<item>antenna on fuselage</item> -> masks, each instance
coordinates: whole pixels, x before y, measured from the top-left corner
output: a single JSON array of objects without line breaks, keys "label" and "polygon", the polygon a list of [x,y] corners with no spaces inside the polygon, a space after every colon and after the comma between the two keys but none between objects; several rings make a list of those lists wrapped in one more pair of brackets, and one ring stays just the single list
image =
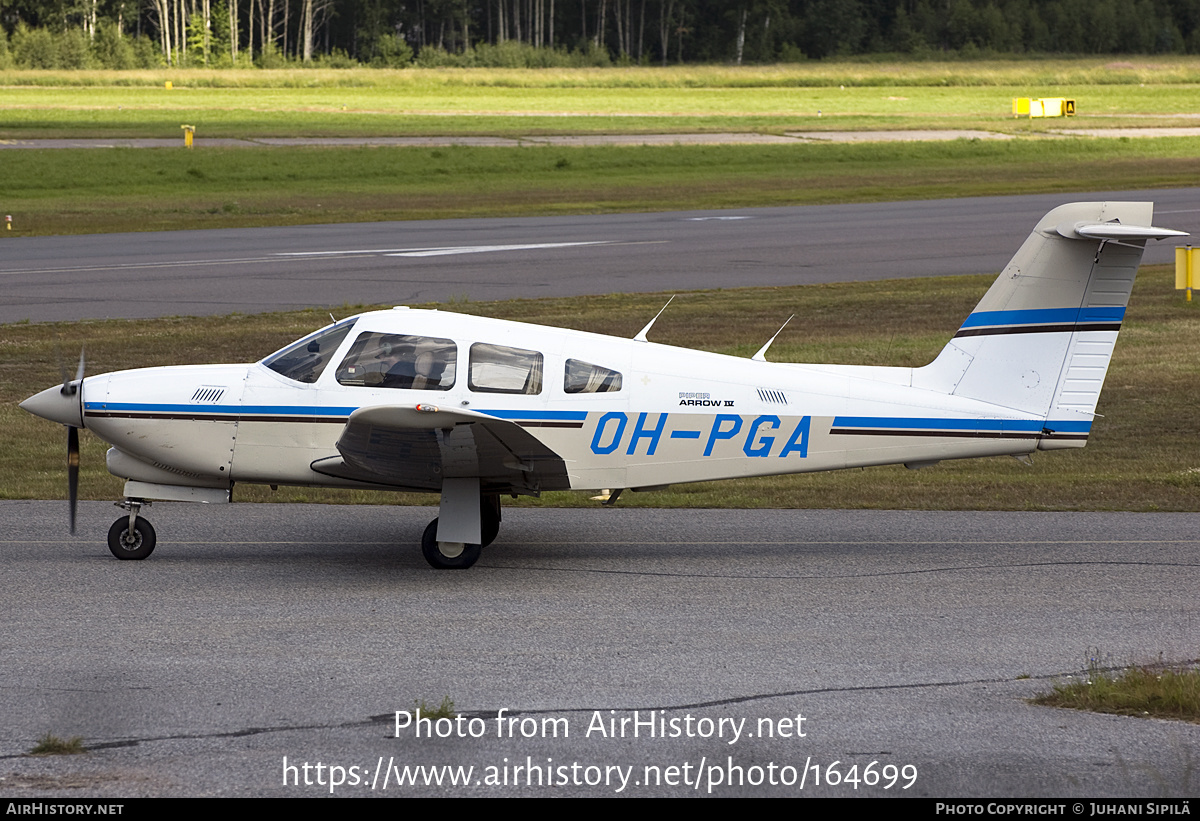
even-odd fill
[{"label": "antenna on fuselage", "polygon": [[783,324],[780,328],[757,353],[750,358],[755,361],[767,361],[765,358],[765,354],[771,345],[795,315],[793,314]]},{"label": "antenna on fuselage", "polygon": [[658,313],[634,338],[635,341],[648,342],[647,335],[648,332],[673,300],[675,295],[673,295]]}]

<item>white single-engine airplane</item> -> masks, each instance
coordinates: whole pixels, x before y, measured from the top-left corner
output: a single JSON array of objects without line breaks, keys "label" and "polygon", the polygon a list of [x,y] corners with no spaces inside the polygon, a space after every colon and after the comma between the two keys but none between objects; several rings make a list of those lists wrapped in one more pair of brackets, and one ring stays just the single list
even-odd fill
[{"label": "white single-engine airplane", "polygon": [[422,553],[435,568],[468,568],[499,532],[501,496],[577,489],[647,489],[677,483],[900,463],[917,467],[945,460],[1084,446],[1146,241],[1187,235],[1151,226],[1152,203],[1075,203],[1047,213],[937,359],[921,368],[767,363],[769,342],[749,360],[649,343],[644,329],[633,340],[430,310],[398,309],[365,313],[331,325],[253,364],[147,368],[84,378],[82,358],[76,377],[22,402],[27,411],[67,426],[72,530],[76,494],[79,426],[109,442],[107,469],[126,480],[122,514],[108,531],[109,548],[120,559],[144,559],[155,548],[155,532],[140,510],[152,500],[228,502],[234,483],[388,489],[440,493],[440,512],[423,533]]}]

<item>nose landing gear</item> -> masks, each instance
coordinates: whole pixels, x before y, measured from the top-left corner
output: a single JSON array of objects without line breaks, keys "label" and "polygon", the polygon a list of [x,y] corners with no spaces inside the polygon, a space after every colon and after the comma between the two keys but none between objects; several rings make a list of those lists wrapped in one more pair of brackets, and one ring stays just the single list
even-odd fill
[{"label": "nose landing gear", "polygon": [[156,533],[149,521],[138,516],[142,505],[150,506],[150,502],[142,500],[126,500],[116,505],[129,511],[129,515],[120,517],[111,526],[108,533],[108,544],[110,551],[116,558],[124,560],[139,560],[147,558],[153,551],[156,544]]}]

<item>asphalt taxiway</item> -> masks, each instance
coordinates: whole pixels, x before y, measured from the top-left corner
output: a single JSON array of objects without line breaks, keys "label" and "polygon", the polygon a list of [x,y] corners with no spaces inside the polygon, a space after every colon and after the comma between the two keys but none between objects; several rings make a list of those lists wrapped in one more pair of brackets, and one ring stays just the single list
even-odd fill
[{"label": "asphalt taxiway", "polygon": [[[1191,658],[1200,627],[1200,515],[832,511],[507,510],[502,535],[470,572],[433,571],[414,546],[432,508],[244,505],[155,505],[160,547],[144,562],[111,559],[102,538],[117,510],[105,503],[82,503],[78,538],[66,537],[63,502],[0,502],[3,636],[0,675],[0,794],[7,796],[328,795],[333,767],[342,767],[339,795],[613,795],[625,773],[624,794],[1165,797],[1195,795],[1200,725],[1034,707],[1024,699],[1082,671],[1093,657],[1102,665]],[[395,712],[447,697],[475,724],[433,739],[395,730]],[[871,764],[916,774],[909,788],[828,783],[831,773],[865,772]],[[467,784],[396,786],[416,766],[474,766]],[[45,733],[82,737],[92,751],[82,757],[22,757]],[[668,735],[633,734],[633,711]],[[496,724],[501,710],[517,724]]]},{"label": "asphalt taxiway", "polygon": [[[1061,203],[1082,200],[1148,200],[1156,203],[1155,224],[1200,234],[1200,187],[865,204],[578,216],[417,221],[52,237],[0,237],[0,322],[248,313],[316,306],[400,304],[762,286],[999,272],[1043,215]],[[1151,242],[1144,257],[1147,264],[1174,262],[1173,242]]]}]

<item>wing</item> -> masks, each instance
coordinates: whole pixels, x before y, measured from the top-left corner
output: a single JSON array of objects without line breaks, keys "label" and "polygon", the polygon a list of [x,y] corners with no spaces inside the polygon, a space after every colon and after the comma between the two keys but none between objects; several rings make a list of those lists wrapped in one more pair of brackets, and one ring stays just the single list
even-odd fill
[{"label": "wing", "polygon": [[428,404],[377,406],[354,410],[336,444],[339,456],[314,461],[310,467],[318,473],[367,483],[416,490],[439,491],[445,478],[479,478],[481,492],[535,494],[543,490],[569,489],[565,460],[517,424],[469,410],[444,410]]}]

